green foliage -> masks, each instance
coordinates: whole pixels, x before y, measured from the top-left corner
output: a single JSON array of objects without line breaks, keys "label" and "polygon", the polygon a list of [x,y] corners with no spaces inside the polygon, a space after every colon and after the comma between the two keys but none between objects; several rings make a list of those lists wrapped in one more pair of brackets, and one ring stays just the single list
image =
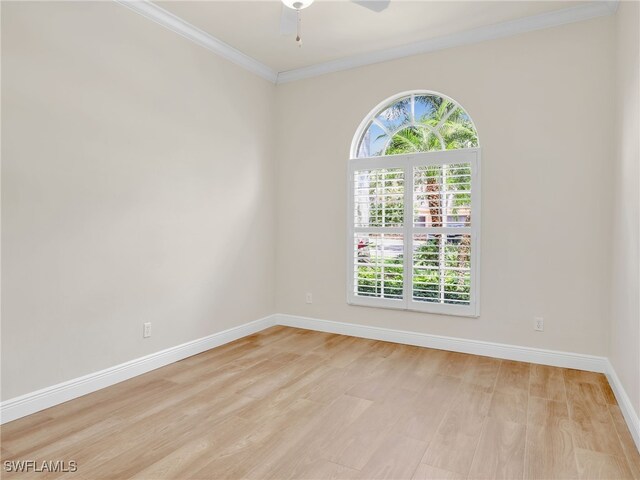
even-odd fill
[{"label": "green foliage", "polygon": [[[414,266],[412,274],[413,298],[417,300],[440,302],[442,289],[445,303],[469,302],[470,289],[470,237],[443,237],[439,235],[431,235],[417,243],[413,258]],[[471,121],[464,111],[453,103],[440,97],[427,95],[414,98],[423,105],[424,116],[416,120],[416,124],[401,129],[393,136],[383,154],[388,155],[471,148],[478,146],[477,134]],[[461,215],[456,208],[468,208],[471,203],[471,170],[468,164],[441,166],[435,165],[416,168],[414,172],[414,183],[419,200],[434,220],[438,218],[441,225],[443,208],[441,193],[443,179],[448,193],[453,193],[450,205],[454,215]],[[371,199],[369,206],[370,226],[403,226],[405,214],[413,216],[411,212],[403,212],[404,180],[400,171],[382,169],[377,177],[371,179],[367,189]],[[357,266],[357,295],[392,298],[403,298],[403,260],[400,254],[397,258],[389,258],[373,263],[366,257],[359,258]],[[389,119],[407,117],[409,99],[404,99],[396,105],[388,108],[384,113]],[[386,195],[382,202],[381,191]],[[411,223],[414,218],[407,218]]]},{"label": "green foliage", "polygon": [[[422,191],[419,198],[429,195],[436,196],[441,193],[442,183],[445,184],[445,192],[448,194],[453,194],[450,206],[456,210],[456,207],[468,207],[471,203],[471,169],[469,164],[450,164],[445,166],[437,165],[418,167],[414,169],[414,188],[418,191]],[[436,197],[434,207],[441,208],[441,199]]]},{"label": "green foliage", "polygon": [[369,179],[368,191],[371,201],[369,204],[370,226],[399,226],[403,225],[404,219],[404,171],[396,169],[382,169],[377,171],[378,175]]},{"label": "green foliage", "polygon": [[459,149],[477,147],[479,143],[475,129],[471,121],[464,111],[451,102],[439,97],[416,97],[422,101],[429,103],[430,114],[418,121],[418,125],[406,127],[397,132],[393,137],[386,150],[385,155]]},{"label": "green foliage", "polygon": [[[440,295],[440,282],[443,282],[444,299],[445,303],[453,300],[468,301],[470,290],[470,278],[467,271],[451,270],[440,270],[441,242],[441,235],[432,235],[415,249],[413,277],[413,293],[414,299],[432,299],[438,302]],[[460,255],[460,244],[451,241],[444,244],[442,251],[444,268],[461,268],[466,269],[470,268],[469,254]]]},{"label": "green foliage", "polygon": [[[468,271],[440,270],[441,240],[439,235],[432,235],[416,248],[414,256],[413,283],[413,299],[436,302],[440,302],[440,283],[442,274],[444,297],[444,303],[468,302],[470,291],[470,279]],[[371,264],[368,258],[360,258],[357,267],[357,295],[390,298],[403,298],[403,258],[400,254],[398,257]],[[460,255],[459,244],[450,241],[443,246],[444,267],[457,267],[465,269],[470,268],[469,254]]]},{"label": "green foliage", "polygon": [[402,298],[403,294],[403,263],[402,256],[391,259],[385,259],[382,264],[369,264],[366,259],[360,258],[357,267],[357,291],[358,295],[369,296],[382,296],[386,298]]}]

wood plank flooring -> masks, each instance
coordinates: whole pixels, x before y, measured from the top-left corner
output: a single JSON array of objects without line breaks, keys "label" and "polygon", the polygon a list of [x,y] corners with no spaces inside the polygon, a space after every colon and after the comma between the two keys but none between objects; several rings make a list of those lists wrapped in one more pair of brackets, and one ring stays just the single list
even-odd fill
[{"label": "wood plank flooring", "polygon": [[594,479],[640,478],[640,457],[604,375],[282,327],[273,328],[2,426],[0,455],[4,461],[76,461],[77,472],[3,472],[3,478],[154,479]]}]

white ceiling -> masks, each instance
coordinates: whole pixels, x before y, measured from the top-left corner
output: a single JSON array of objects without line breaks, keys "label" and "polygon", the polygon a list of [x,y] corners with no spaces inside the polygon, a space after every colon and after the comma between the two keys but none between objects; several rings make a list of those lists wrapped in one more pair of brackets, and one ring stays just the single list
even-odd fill
[{"label": "white ceiling", "polygon": [[391,0],[390,6],[379,14],[346,0],[317,0],[302,12],[303,47],[298,48],[293,36],[282,36],[279,32],[281,4],[279,0],[235,1],[163,1],[154,3],[278,72],[282,72],[422,41],[540,14],[552,12],[586,3],[579,1],[426,1]]}]

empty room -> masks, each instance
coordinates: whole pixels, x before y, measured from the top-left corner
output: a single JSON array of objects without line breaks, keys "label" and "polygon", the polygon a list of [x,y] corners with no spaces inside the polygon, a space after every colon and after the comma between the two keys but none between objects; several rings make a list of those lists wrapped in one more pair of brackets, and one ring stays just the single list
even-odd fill
[{"label": "empty room", "polygon": [[173,1],[126,0],[32,1],[1,0],[1,262],[0,477],[8,479],[286,480],[640,479],[640,0],[587,1],[229,0]]}]

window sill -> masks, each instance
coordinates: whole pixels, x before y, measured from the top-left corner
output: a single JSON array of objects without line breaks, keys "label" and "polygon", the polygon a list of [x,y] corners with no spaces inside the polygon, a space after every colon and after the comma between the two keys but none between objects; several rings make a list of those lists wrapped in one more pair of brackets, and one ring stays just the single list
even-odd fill
[{"label": "window sill", "polygon": [[347,301],[348,305],[355,306],[361,306],[380,309],[399,310],[413,312],[443,315],[461,317],[476,318],[480,317],[479,310],[476,305],[463,306],[444,304],[438,304],[418,302],[411,302],[408,306],[406,300],[401,300],[365,298],[354,296],[350,296]]}]

